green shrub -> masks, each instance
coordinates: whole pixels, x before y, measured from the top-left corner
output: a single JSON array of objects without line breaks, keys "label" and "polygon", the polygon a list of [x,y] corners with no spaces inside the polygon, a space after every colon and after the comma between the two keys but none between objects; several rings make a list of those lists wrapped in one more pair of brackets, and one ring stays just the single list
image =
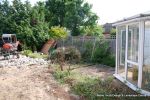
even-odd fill
[{"label": "green shrub", "polygon": [[85,43],[85,45],[84,49],[85,49],[83,53],[82,52],[82,57],[83,61],[95,63],[99,63],[110,66],[115,67],[115,58],[111,53],[109,49],[109,47],[108,42],[104,41],[96,41],[94,49],[93,48],[93,42],[89,41]]},{"label": "green shrub", "polygon": [[93,53],[92,61],[95,62],[103,63],[102,62],[102,60],[106,57],[110,55],[110,53],[108,49],[109,49],[108,44],[109,43],[105,42],[101,44],[98,42],[96,42],[95,47]]},{"label": "green shrub", "polygon": [[98,63],[99,63],[113,67],[115,67],[115,58],[111,53],[109,50],[109,47],[107,42],[104,42],[104,43],[100,45],[99,43],[96,43],[95,49],[93,53],[93,56],[92,61]]},{"label": "green shrub", "polygon": [[21,52],[21,54],[27,56],[27,57],[36,58],[48,58],[48,55],[46,55],[38,53],[34,53],[30,50],[25,50]]},{"label": "green shrub", "polygon": [[109,55],[105,57],[104,57],[102,61],[102,64],[107,65],[113,67],[115,67],[115,57],[113,55]]},{"label": "green shrub", "polygon": [[58,70],[56,71],[55,71],[53,75],[55,78],[56,79],[60,82],[63,83],[65,82],[65,78],[69,76],[71,74],[67,71],[62,71]]},{"label": "green shrub", "polygon": [[73,85],[71,88],[73,92],[74,92],[78,95],[82,96],[83,97],[87,100],[98,100],[102,98],[97,95],[104,95],[108,94],[107,95],[111,93],[111,91],[109,89],[111,83],[113,79],[114,78],[109,78],[103,81],[97,78],[89,77],[88,76],[84,82],[78,82],[78,83]]},{"label": "green shrub", "polygon": [[85,42],[84,46],[83,50],[84,48],[82,55],[82,60],[88,62],[91,60],[92,51],[93,47],[93,42],[92,41],[88,41],[86,42]]},{"label": "green shrub", "polygon": [[116,34],[116,29],[114,28],[112,28],[110,32],[111,36],[115,36]]},{"label": "green shrub", "polygon": [[22,54],[28,56],[28,55],[33,53],[32,52],[31,50],[26,50],[22,51]]},{"label": "green shrub", "polygon": [[52,26],[49,32],[50,33],[50,37],[55,39],[59,39],[64,38],[67,36],[67,32],[66,28],[58,26]]}]

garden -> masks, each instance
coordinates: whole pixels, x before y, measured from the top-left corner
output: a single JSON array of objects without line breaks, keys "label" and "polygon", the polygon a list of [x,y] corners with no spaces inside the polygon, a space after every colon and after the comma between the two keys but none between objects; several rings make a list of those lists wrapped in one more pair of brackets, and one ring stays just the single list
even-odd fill
[{"label": "garden", "polygon": [[[15,34],[21,46],[21,51],[17,50],[20,57],[16,58],[14,55],[10,55],[6,60],[0,52],[0,100],[68,100],[99,100],[103,99],[106,100],[115,99],[119,100],[126,99],[138,99],[140,100],[146,97],[141,96],[138,92],[133,91],[126,86],[122,83],[113,77],[115,70],[115,44],[116,40],[110,38],[108,39],[104,37],[103,33],[104,29],[97,23],[98,17],[91,9],[93,6],[84,0],[49,0],[37,2],[34,6],[28,1],[23,2],[20,0],[12,0],[12,2],[6,0],[2,0],[0,3],[0,40],[3,33],[4,34]],[[49,43],[46,49],[48,53],[42,52],[45,43]],[[115,35],[115,30],[113,29],[111,35]],[[47,41],[54,41],[52,44]],[[130,98],[132,94],[134,97]]]}]

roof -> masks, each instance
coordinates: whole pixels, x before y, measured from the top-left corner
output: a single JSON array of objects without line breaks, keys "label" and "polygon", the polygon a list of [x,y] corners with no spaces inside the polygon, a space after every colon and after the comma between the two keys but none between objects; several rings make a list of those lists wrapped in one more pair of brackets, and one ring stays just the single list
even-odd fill
[{"label": "roof", "polygon": [[13,35],[15,36],[15,34],[6,34],[2,34],[2,37],[11,37]]},{"label": "roof", "polygon": [[142,18],[145,18],[150,17],[150,11],[148,12],[147,12],[139,14],[126,18],[123,19],[115,22],[114,21],[113,26],[115,26],[121,23],[130,21],[131,20],[136,20],[134,19],[138,20]]}]

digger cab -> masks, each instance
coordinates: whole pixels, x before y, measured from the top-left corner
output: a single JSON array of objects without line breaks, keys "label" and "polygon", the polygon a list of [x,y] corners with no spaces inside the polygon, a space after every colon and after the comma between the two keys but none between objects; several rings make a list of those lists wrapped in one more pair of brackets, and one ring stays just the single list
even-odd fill
[{"label": "digger cab", "polygon": [[13,44],[17,42],[17,39],[15,34],[3,34],[2,37],[3,42],[5,43],[9,43]]}]

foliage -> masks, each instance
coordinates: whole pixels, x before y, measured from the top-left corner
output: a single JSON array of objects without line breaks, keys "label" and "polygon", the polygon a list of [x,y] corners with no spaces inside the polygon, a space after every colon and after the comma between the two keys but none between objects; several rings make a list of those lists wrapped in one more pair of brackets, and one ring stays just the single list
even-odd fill
[{"label": "foliage", "polygon": [[46,55],[38,53],[34,53],[30,50],[25,50],[21,52],[21,54],[27,56],[27,57],[36,58],[48,58],[48,55]]},{"label": "foliage", "polygon": [[[81,54],[80,54],[79,50],[78,50],[74,47],[69,47],[65,48],[64,47],[60,48],[56,48],[58,49],[53,52],[54,53],[49,53],[50,55],[49,56],[51,57],[48,57],[52,60],[53,64],[56,60],[57,62],[60,66],[61,71],[65,70],[64,69],[64,66],[62,66],[66,63],[78,63],[79,62],[81,58]],[[69,66],[68,71],[70,68]]]},{"label": "foliage", "polygon": [[26,55],[27,56],[33,52],[30,50],[25,50],[21,52],[22,55]]},{"label": "foliage", "polygon": [[48,24],[51,26],[61,26],[65,27],[71,31],[73,36],[81,35],[80,34],[80,26],[93,26],[93,25],[98,22],[96,22],[98,18],[98,16],[91,11],[92,6],[86,2],[84,1],[86,0],[47,0],[46,3],[46,7],[47,13],[46,20],[51,23]]},{"label": "foliage", "polygon": [[58,26],[54,26],[56,27],[51,27],[50,31],[49,32],[51,38],[58,39],[65,38],[67,35],[68,34],[66,28],[65,28]]},{"label": "foliage", "polygon": [[90,36],[94,36],[103,37],[103,33],[102,35],[103,31],[103,28],[99,25],[94,25],[92,26],[87,26],[81,27],[81,33],[84,35]]},{"label": "foliage", "polygon": [[116,35],[116,29],[114,28],[112,28],[110,32],[111,35]]},{"label": "foliage", "polygon": [[54,61],[55,59],[60,60],[58,62],[61,60],[65,62],[74,62],[75,63],[80,61],[81,57],[80,51],[74,47],[60,47],[59,49],[58,47],[56,51],[55,49],[55,51],[51,56],[51,57]]},{"label": "foliage", "polygon": [[[30,3],[31,2],[26,1],[25,3],[22,3],[21,0],[13,0],[11,6],[7,0],[4,0],[0,5],[0,17],[1,15],[0,19],[1,22],[0,27],[1,25],[0,30],[2,33],[16,33],[19,41],[20,40],[21,40],[25,46],[26,47],[27,47],[33,51],[37,49],[40,50],[44,42],[49,38],[48,34],[49,28],[48,24],[45,20],[45,6],[43,2],[40,2],[36,4],[36,5],[32,7]],[[33,44],[35,45],[30,45]]]},{"label": "foliage", "polygon": [[87,100],[97,100],[101,98],[101,97],[96,96],[99,95],[107,95],[111,93],[112,93],[110,87],[111,89],[111,85],[113,78],[114,77],[109,77],[105,80],[103,82],[100,78],[93,76],[92,77],[85,75],[81,75],[80,73],[76,73],[72,72],[70,73],[67,71],[54,70],[56,71],[53,74],[56,80],[57,79],[60,83],[64,84],[65,83],[69,85],[70,85],[71,89],[71,91],[78,95],[83,97]]},{"label": "foliage", "polygon": [[84,44],[84,50],[82,54],[82,60],[88,62],[92,59],[91,58],[93,47],[93,42],[91,41],[86,41]]},{"label": "foliage", "polygon": [[[56,68],[55,69],[53,74],[56,80],[57,79],[60,83],[64,84],[68,84],[70,87],[72,92],[80,96],[82,99],[87,100],[99,100],[103,99],[105,100],[118,99],[125,100],[130,98],[126,95],[131,95],[133,94],[138,96],[136,97],[131,98],[131,100],[134,99],[132,100],[136,99],[140,100],[144,97],[142,97],[139,99],[137,98],[139,98],[138,94],[137,94],[127,87],[121,83],[117,80],[116,80],[111,76],[108,77],[104,79],[100,79],[99,77],[95,76],[89,76],[85,74],[81,73],[77,71],[77,72],[72,71],[68,72],[67,70],[63,71],[61,71]],[[112,96],[115,95],[119,95],[115,97]],[[111,96],[106,96],[109,95]],[[56,65],[55,67],[57,67]]]},{"label": "foliage", "polygon": [[48,56],[43,54],[35,53],[32,53],[28,54],[29,57],[34,58],[48,58]]},{"label": "foliage", "polygon": [[65,27],[71,31],[72,35],[79,35],[80,33],[80,26],[87,26],[91,27],[91,26],[95,25],[98,18],[96,14],[92,13],[91,8],[93,7],[92,6],[83,0],[70,0],[72,1],[64,0],[48,0],[44,2],[38,2],[33,6],[32,7],[29,1],[22,2],[21,0],[14,0],[10,3],[8,0],[4,0],[0,2],[0,34],[5,33],[13,33],[17,34],[18,40],[21,40],[24,45],[25,49],[30,49],[33,51],[40,50],[43,44],[50,38],[59,38],[64,37],[65,33],[65,32],[58,29],[60,31],[56,31],[56,33],[61,32],[58,34],[49,34],[50,32],[50,28],[59,28],[57,27],[51,27],[54,26],[60,26],[60,29],[65,30],[61,27]]},{"label": "foliage", "polygon": [[105,41],[101,44],[98,42],[96,42],[95,46],[96,45],[94,50],[93,53],[92,62],[96,62],[99,63],[113,67],[115,67],[115,58],[111,53],[109,50],[110,50],[107,42]]},{"label": "foliage", "polygon": [[66,71],[62,71],[58,70],[54,72],[53,75],[60,83],[64,83],[65,82],[65,78],[69,76],[70,75],[68,71],[64,70]]},{"label": "foliage", "polygon": [[[109,48],[108,42],[107,42],[104,40],[100,41],[95,41],[95,45],[94,42],[90,41],[87,41],[85,44],[84,50],[85,49],[83,53],[82,54],[82,58],[85,62],[89,62],[89,61],[93,63],[99,63],[110,66],[115,67],[115,58],[111,53],[110,49]],[[95,46],[93,49],[94,44]]]},{"label": "foliage", "polygon": [[[106,95],[107,95],[111,93],[111,90],[109,90],[111,82],[112,82],[113,78],[109,78],[105,80],[103,80],[103,81],[97,78],[90,77],[86,77],[88,78],[83,82],[80,82],[76,84],[75,83],[72,87],[72,91],[76,93],[76,94],[81,96],[85,98],[87,100],[98,100],[104,98],[108,98],[106,97],[104,96]],[[103,96],[105,97],[100,97],[97,95],[105,95]]]}]

